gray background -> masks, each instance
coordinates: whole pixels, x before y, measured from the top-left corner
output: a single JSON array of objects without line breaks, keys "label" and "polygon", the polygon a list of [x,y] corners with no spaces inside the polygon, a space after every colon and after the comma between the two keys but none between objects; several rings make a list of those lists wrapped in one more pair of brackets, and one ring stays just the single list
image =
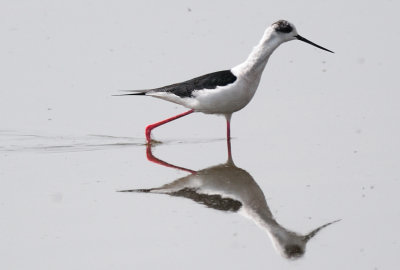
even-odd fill
[{"label": "gray background", "polygon": [[[112,1],[15,1],[1,0],[0,8],[0,183],[0,269],[214,269],[398,269],[400,214],[398,192],[400,187],[399,158],[400,118],[397,65],[400,36],[399,1]],[[148,124],[184,111],[182,107],[156,99],[139,97],[111,97],[119,89],[140,89],[174,83],[213,71],[230,68],[244,60],[267,26],[279,19],[286,19],[294,23],[301,35],[336,52],[331,54],[296,41],[282,45],[271,57],[254,100],[232,118],[233,154],[236,164],[250,173],[263,190],[270,208],[278,222],[295,231],[304,232],[337,218],[342,220],[323,231],[310,242],[305,257],[290,262],[276,253],[267,235],[250,221],[237,214],[228,214],[206,208],[188,200],[158,195],[116,193],[120,189],[153,187],[172,181],[185,173],[152,164],[145,158],[144,127]],[[226,158],[225,123],[222,117],[194,114],[154,131],[155,138],[165,142],[154,149],[155,154],[169,162],[196,170],[224,162]]]}]

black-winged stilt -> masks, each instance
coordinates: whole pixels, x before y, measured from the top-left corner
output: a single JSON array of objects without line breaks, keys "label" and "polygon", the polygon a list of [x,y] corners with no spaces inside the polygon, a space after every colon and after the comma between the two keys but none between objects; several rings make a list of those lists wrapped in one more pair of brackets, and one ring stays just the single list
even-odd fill
[{"label": "black-winged stilt", "polygon": [[246,106],[251,100],[255,93],[260,81],[261,75],[272,52],[281,44],[285,42],[297,39],[329,52],[333,52],[310,41],[299,35],[294,25],[287,21],[283,20],[279,20],[266,29],[262,38],[258,44],[252,51],[245,61],[229,70],[225,70],[207,74],[190,80],[154,89],[138,90],[126,90],[128,93],[121,95],[143,95],[155,97],[182,105],[190,110],[175,116],[147,126],[145,132],[147,141],[151,142],[151,132],[154,128],[194,112],[200,112],[208,114],[217,114],[226,116],[227,128],[227,139],[230,140],[230,122],[232,114]]}]

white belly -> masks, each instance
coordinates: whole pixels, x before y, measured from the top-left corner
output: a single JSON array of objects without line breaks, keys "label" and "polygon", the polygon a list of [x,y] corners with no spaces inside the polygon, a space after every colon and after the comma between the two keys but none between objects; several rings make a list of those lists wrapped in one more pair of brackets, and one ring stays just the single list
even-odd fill
[{"label": "white belly", "polygon": [[200,112],[214,114],[230,114],[239,110],[246,106],[250,101],[254,95],[256,90],[258,86],[259,80],[251,82],[239,79],[232,84],[222,87],[218,87],[215,89],[209,89],[197,91],[193,93],[194,98],[191,99],[186,106]]}]

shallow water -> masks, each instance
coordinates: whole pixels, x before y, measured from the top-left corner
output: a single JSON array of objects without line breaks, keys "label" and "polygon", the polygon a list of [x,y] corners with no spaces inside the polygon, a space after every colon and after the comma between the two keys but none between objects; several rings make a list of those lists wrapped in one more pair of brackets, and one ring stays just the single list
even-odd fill
[{"label": "shallow water", "polygon": [[[221,265],[238,270],[247,265],[256,268],[272,266],[304,268],[325,265],[326,258],[333,258],[328,269],[347,264],[352,255],[360,260],[370,255],[369,263],[381,255],[376,250],[375,243],[384,242],[395,248],[396,243],[388,223],[385,230],[375,235],[376,228],[384,222],[379,217],[389,212],[395,201],[390,201],[390,189],[398,185],[398,181],[379,182],[372,179],[337,179],[335,175],[323,180],[319,171],[295,171],[267,163],[266,155],[257,155],[257,143],[236,138],[232,140],[233,156],[229,161],[225,140],[172,141],[147,148],[140,139],[106,136],[57,137],[2,132],[3,142],[13,141],[13,148],[1,147],[2,180],[1,203],[2,212],[7,217],[1,224],[3,231],[15,232],[2,235],[3,252],[17,269],[24,269],[33,264],[40,268],[55,268],[68,256],[75,260],[66,260],[61,268],[99,267],[100,269],[114,267],[125,269],[134,267],[149,269],[184,267],[199,269]],[[23,253],[26,260],[16,260]],[[236,151],[235,145],[240,145],[243,149]],[[15,147],[19,141],[23,146]],[[47,143],[39,142],[38,137]]]},{"label": "shallow water", "polygon": [[[0,10],[3,37],[0,48],[2,78],[0,87],[0,269],[245,269],[398,269],[400,211],[399,204],[400,116],[396,58],[400,36],[394,25],[399,25],[397,2],[335,1],[334,5],[312,1],[291,4],[265,1],[237,2],[233,1],[205,2],[112,2],[69,1],[63,4],[3,1]],[[111,97],[120,89],[155,87],[183,80],[209,72],[228,68],[241,62],[258,41],[266,26],[280,18],[286,18],[295,23],[301,35],[337,53],[330,54],[295,41],[281,46],[271,57],[254,100],[243,110],[232,116],[232,158],[228,156],[224,118],[200,114],[193,114],[154,130],[154,138],[160,142],[147,149],[143,131],[146,125],[182,112],[183,108],[160,100],[141,97]]]}]

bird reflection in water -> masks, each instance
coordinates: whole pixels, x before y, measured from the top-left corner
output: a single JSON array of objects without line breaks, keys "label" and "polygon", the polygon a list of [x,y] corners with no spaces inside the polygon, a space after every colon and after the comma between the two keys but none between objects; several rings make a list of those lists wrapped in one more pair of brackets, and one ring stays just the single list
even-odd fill
[{"label": "bird reflection in water", "polygon": [[284,257],[290,259],[295,259],[304,255],[307,243],[311,239],[324,228],[340,220],[338,220],[324,224],[304,235],[292,231],[279,224],[274,218],[268,206],[263,192],[251,175],[246,170],[236,167],[232,159],[230,141],[228,141],[228,159],[226,163],[210,167],[196,171],[174,165],[166,162],[155,157],[152,153],[151,145],[147,145],[147,157],[149,161],[165,166],[189,172],[191,174],[159,187],[143,189],[124,190],[120,192],[135,192],[164,194],[176,197],[182,197],[190,199],[198,203],[214,209],[229,212],[237,212],[250,219],[266,232],[269,236],[276,250]]}]

